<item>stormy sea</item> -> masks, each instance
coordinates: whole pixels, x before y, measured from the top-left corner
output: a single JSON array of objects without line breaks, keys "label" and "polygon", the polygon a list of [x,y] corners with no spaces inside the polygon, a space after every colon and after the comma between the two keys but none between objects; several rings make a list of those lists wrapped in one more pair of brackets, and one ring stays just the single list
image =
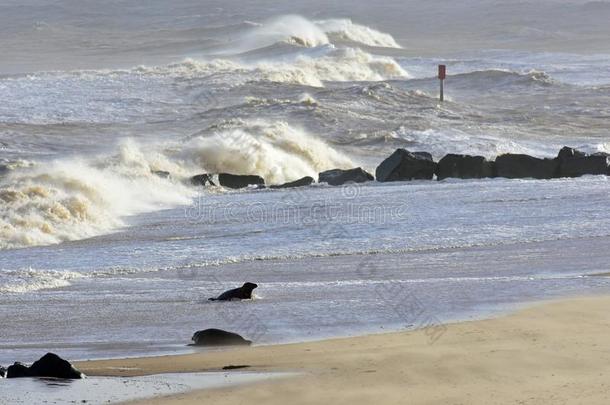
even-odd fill
[{"label": "stormy sea", "polygon": [[[278,185],[329,170],[361,167],[373,175],[378,165],[398,148],[429,152],[436,162],[448,153],[476,155],[492,160],[506,152],[553,159],[564,145],[591,154],[610,151],[610,1],[501,1],[342,1],[224,0],[134,1],[2,0],[0,10],[0,363],[35,360],[49,350],[73,360],[187,352],[192,332],[209,327],[236,330],[260,345],[438,326],[453,321],[496,316],[524,304],[553,298],[610,292],[610,280],[597,274],[608,272],[610,233],[610,176],[599,175],[541,180],[494,178],[352,183],[336,187],[321,182],[295,189],[205,187],[191,184],[190,177],[207,172],[263,176],[267,185]],[[219,305],[207,299],[246,282],[258,283],[255,300]],[[439,102],[438,64],[446,64],[445,101]]]}]

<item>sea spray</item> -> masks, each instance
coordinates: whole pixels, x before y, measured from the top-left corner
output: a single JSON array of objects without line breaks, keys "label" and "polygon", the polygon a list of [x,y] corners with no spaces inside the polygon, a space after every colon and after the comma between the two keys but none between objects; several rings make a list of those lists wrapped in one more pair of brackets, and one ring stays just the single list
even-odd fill
[{"label": "sea spray", "polygon": [[[337,167],[352,167],[351,160],[315,137],[284,122],[250,121],[237,120],[226,124],[216,131],[200,134],[180,142],[143,147],[134,141],[127,139],[120,142],[114,154],[92,158],[67,158],[10,171],[0,182],[0,249],[52,244],[91,237],[109,232],[125,225],[124,219],[128,216],[177,206],[190,203],[198,191],[187,182],[189,176],[204,171],[214,173],[255,174],[263,176],[269,184],[283,183],[305,176],[317,177],[319,171]],[[156,169],[171,172],[170,178],[162,178],[154,174]]]},{"label": "sea spray", "polygon": [[121,144],[117,156],[91,160],[72,158],[58,160],[11,172],[0,184],[0,249],[51,244],[94,236],[110,231],[124,225],[123,218],[130,215],[188,203],[193,192],[181,184],[160,178],[151,173],[151,165],[145,161],[145,157],[131,141]]},{"label": "sea spray", "polygon": [[202,136],[192,139],[185,147],[184,153],[188,159],[192,159],[211,173],[226,172],[240,174],[256,174],[262,176],[268,184],[276,184],[294,180],[304,176],[311,176],[315,178],[320,171],[332,168],[348,168],[353,166],[352,161],[346,156],[336,151],[324,142],[303,130],[291,126],[284,122],[250,121],[238,120],[228,124],[210,136]]},{"label": "sea spray", "polygon": [[330,19],[326,20],[315,21],[316,26],[322,30],[328,35],[338,37],[343,40],[347,40],[356,43],[371,46],[393,48],[402,48],[390,34],[378,31],[372,28],[354,23],[349,19]]},{"label": "sea spray", "polygon": [[312,47],[328,44],[329,42],[328,38],[324,31],[314,23],[301,16],[295,15],[284,15],[269,20],[253,28],[242,36],[233,47],[229,47],[230,51],[236,53],[267,47],[276,43],[285,41],[299,46]]},{"label": "sea spray", "polygon": [[[237,60],[217,59],[212,60],[189,58],[179,63],[163,66],[150,68],[141,66],[137,68],[139,73],[153,75],[168,75],[185,78],[205,77],[217,84],[229,84],[233,86],[255,81],[295,84],[316,87],[324,87],[324,82],[331,81],[343,82],[352,81],[379,81],[393,79],[406,79],[410,77],[409,73],[391,57],[373,55],[357,48],[336,48],[331,46],[313,50],[317,52],[302,52],[280,58],[242,61]],[[207,77],[213,75],[212,79]]]}]

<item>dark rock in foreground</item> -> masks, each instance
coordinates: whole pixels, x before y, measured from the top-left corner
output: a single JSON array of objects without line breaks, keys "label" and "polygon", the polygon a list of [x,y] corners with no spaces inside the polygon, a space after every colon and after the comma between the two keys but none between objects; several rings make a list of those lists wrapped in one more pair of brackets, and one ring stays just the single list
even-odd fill
[{"label": "dark rock in foreground", "polygon": [[610,175],[610,155],[603,153],[598,153],[590,155],[572,148],[566,147],[561,149],[557,158],[559,162],[559,177],[579,177],[585,175]]},{"label": "dark rock in foreground", "polygon": [[363,183],[369,181],[373,181],[374,177],[369,173],[359,167],[357,168],[347,170],[337,169],[330,170],[319,173],[318,183],[326,183],[333,186],[339,186],[348,183]]},{"label": "dark rock in foreground", "polygon": [[195,346],[223,346],[246,345],[252,345],[251,341],[245,339],[237,334],[218,329],[207,329],[205,330],[195,332],[192,338]]},{"label": "dark rock in foreground", "polygon": [[9,378],[15,378],[30,377],[29,367],[21,363],[17,362],[16,362],[14,364],[8,367],[6,377]]},{"label": "dark rock in foreground", "polygon": [[312,177],[307,176],[295,181],[287,183],[281,184],[283,185],[273,185],[269,188],[276,189],[293,188],[309,186],[310,185],[315,181]]},{"label": "dark rock in foreground", "polygon": [[225,366],[221,369],[226,370],[231,370],[242,369],[252,367],[248,365],[227,365],[229,366]]},{"label": "dark rock in foreground", "polygon": [[192,185],[197,186],[205,186],[208,184],[212,185],[210,186],[215,186],[215,184],[212,179],[212,175],[210,174],[202,174],[198,175],[192,176],[190,180]]},{"label": "dark rock in foreground", "polygon": [[495,173],[494,167],[496,163],[488,161],[482,156],[461,155],[455,154],[448,154],[439,161],[436,170],[437,179],[440,180],[447,178],[474,179],[494,177]]},{"label": "dark rock in foreground", "polygon": [[218,180],[221,186],[234,189],[238,189],[245,188],[251,185],[260,186],[264,186],[265,182],[263,178],[259,176],[251,175],[237,175],[225,173],[221,173],[218,177]]},{"label": "dark rock in foreground", "polygon": [[429,153],[425,152],[411,152],[404,149],[397,149],[394,153],[379,165],[376,170],[376,178],[379,182],[402,181],[422,179],[428,180],[432,179],[436,170],[436,164]]},{"label": "dark rock in foreground", "polygon": [[246,282],[242,287],[226,291],[216,298],[211,298],[208,300],[215,301],[226,301],[231,300],[252,299],[252,291],[258,287],[258,285],[254,283]]},{"label": "dark rock in foreground", "polygon": [[507,178],[523,178],[546,179],[556,178],[559,170],[559,161],[555,159],[542,159],[522,154],[505,154],[496,158],[495,164],[497,176]]},{"label": "dark rock in foreground", "polygon": [[83,378],[83,374],[77,370],[67,361],[52,353],[48,353],[29,367],[17,362],[8,368],[7,378],[34,377],[46,377],[66,379],[79,379]]}]

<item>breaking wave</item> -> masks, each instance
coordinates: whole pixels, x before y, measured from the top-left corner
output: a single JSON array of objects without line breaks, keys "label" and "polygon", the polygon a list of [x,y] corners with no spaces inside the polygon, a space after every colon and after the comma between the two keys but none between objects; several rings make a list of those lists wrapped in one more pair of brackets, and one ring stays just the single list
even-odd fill
[{"label": "breaking wave", "polygon": [[208,172],[214,173],[223,172],[246,174],[254,173],[260,175],[270,184],[276,184],[294,180],[306,176],[317,178],[318,172],[332,168],[350,168],[353,164],[349,158],[331,148],[324,142],[310,135],[304,130],[292,127],[285,122],[249,121],[236,120],[225,124],[209,136],[198,136],[190,140],[185,150],[187,157]]},{"label": "breaking wave", "polygon": [[226,49],[221,53],[241,53],[270,46],[277,43],[284,42],[303,47],[316,47],[331,44],[329,36],[353,43],[377,47],[402,48],[390,34],[381,32],[366,26],[357,24],[348,19],[333,19],[313,21],[297,15],[285,15],[277,17],[256,25],[245,33],[231,46]]},{"label": "breaking wave", "polygon": [[474,89],[486,89],[502,87],[527,86],[549,86],[559,84],[552,77],[545,72],[539,71],[531,71],[522,73],[506,70],[484,70],[454,75],[450,77],[452,85],[460,85],[461,82],[466,86],[474,87]]},{"label": "breaking wave", "polygon": [[271,19],[264,23],[256,26],[247,32],[231,47],[226,52],[237,53],[266,47],[281,42],[288,42],[296,45],[308,47],[314,47],[329,44],[329,39],[325,32],[314,23],[301,16],[295,15],[287,15]]},{"label": "breaking wave", "polygon": [[[178,144],[161,146],[144,149],[133,141],[127,140],[120,143],[117,154],[93,159],[65,159],[10,171],[0,182],[0,249],[52,244],[91,237],[109,232],[125,225],[124,217],[190,203],[197,191],[184,180],[203,171],[213,173],[256,174],[264,177],[269,184],[283,183],[305,176],[316,177],[319,171],[337,167],[352,167],[351,160],[304,131],[290,126],[284,122],[248,121],[235,120],[221,124],[213,130],[200,133]],[[157,169],[172,173],[168,179],[153,174]]]},{"label": "breaking wave", "polygon": [[377,47],[396,48],[402,48],[390,34],[380,32],[369,27],[353,23],[350,19],[331,19],[327,20],[316,21],[315,24],[323,30],[326,34],[337,37],[341,39],[365,45]]},{"label": "breaking wave", "polygon": [[410,78],[409,74],[391,57],[370,54],[357,47],[338,47],[331,43],[329,35],[358,44],[380,47],[400,48],[392,36],[355,23],[347,19],[338,19],[319,21],[311,21],[299,16],[282,16],[257,25],[242,34],[238,40],[219,51],[207,56],[189,58],[181,62],[159,67],[137,67],[136,73],[168,75],[190,78],[201,77],[233,86],[253,81],[266,81],[320,87],[324,87],[324,82],[337,81],[377,81]]},{"label": "breaking wave", "polygon": [[395,79],[406,79],[410,76],[393,58],[373,55],[356,48],[344,48],[338,49],[331,46],[316,50],[316,54],[301,53],[289,60],[266,60],[255,62],[246,62],[223,59],[217,59],[209,61],[192,59],[187,59],[181,62],[159,67],[138,67],[135,71],[145,74],[169,75],[187,78],[199,77],[214,75],[214,84],[222,83],[233,86],[254,81],[265,81],[278,83],[295,84],[314,87],[324,87],[324,82],[373,81],[379,81]]},{"label": "breaking wave", "polygon": [[121,218],[129,215],[152,211],[182,203],[188,203],[189,190],[179,184],[175,184],[152,174],[150,169],[155,169],[157,156],[146,156],[133,142],[125,142],[115,157],[91,161],[80,159],[66,159],[38,165],[25,169],[12,171],[0,184],[0,249],[52,244],[64,241],[81,239],[101,234],[124,225]]},{"label": "breaking wave", "polygon": [[77,272],[48,270],[22,269],[24,270],[0,270],[0,293],[24,293],[48,289],[52,289],[70,286],[72,280],[76,279],[83,278],[83,274]]}]

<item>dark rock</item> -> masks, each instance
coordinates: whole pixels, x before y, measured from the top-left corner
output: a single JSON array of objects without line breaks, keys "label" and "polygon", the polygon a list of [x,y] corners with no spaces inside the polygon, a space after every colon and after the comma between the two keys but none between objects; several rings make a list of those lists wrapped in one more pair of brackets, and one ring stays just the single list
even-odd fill
[{"label": "dark rock", "polygon": [[610,155],[603,153],[597,153],[590,155],[587,154],[568,147],[563,147],[559,153],[557,158],[560,163],[559,172],[559,177],[579,177],[585,175],[610,175]]},{"label": "dark rock", "polygon": [[495,164],[497,176],[507,178],[524,178],[549,179],[557,177],[559,169],[559,161],[555,159],[542,159],[522,154],[505,154],[496,158]]},{"label": "dark rock", "polygon": [[231,370],[242,369],[252,367],[248,365],[227,365],[229,366],[225,366],[221,369],[226,370]]},{"label": "dark rock", "polygon": [[16,363],[8,368],[7,378],[34,377],[46,377],[66,379],[80,379],[84,376],[80,371],[76,370],[69,362],[52,353],[48,353],[28,367],[20,363]]},{"label": "dark rock", "polygon": [[369,173],[359,167],[360,168],[348,169],[350,170],[336,169],[330,170],[319,173],[318,183],[326,183],[333,186],[339,186],[350,182],[357,183],[361,183],[374,180],[374,177]]},{"label": "dark rock", "polygon": [[274,185],[270,186],[270,188],[275,189],[294,188],[298,187],[302,187],[311,185],[314,181],[313,177],[309,177],[304,177],[298,180],[280,185]]},{"label": "dark rock", "polygon": [[0,366],[0,378],[5,378],[7,373],[7,371],[4,367]]},{"label": "dark rock", "polygon": [[561,160],[573,158],[578,158],[587,156],[586,155],[586,153],[582,152],[570,147],[564,146],[560,151],[558,155],[558,159]]},{"label": "dark rock", "polygon": [[610,175],[610,156],[590,155],[589,156],[577,158],[568,159],[561,161],[559,176],[562,177],[579,177],[585,175]]},{"label": "dark rock", "polygon": [[21,363],[17,362],[14,363],[14,364],[8,367],[6,375],[7,378],[15,378],[30,377],[30,371],[28,367]]},{"label": "dark rock", "polygon": [[250,282],[246,282],[242,287],[226,291],[216,298],[211,298],[208,300],[215,301],[227,301],[231,300],[252,299],[252,291],[258,287],[258,285]]},{"label": "dark rock", "polygon": [[190,180],[192,185],[197,186],[205,186],[208,184],[212,185],[210,186],[215,186],[215,184],[212,179],[212,175],[210,174],[199,174],[201,175],[192,176]]},{"label": "dark rock", "polygon": [[245,339],[237,334],[218,329],[207,329],[205,330],[195,332],[192,338],[195,346],[221,346],[244,345],[252,345],[251,341]]},{"label": "dark rock", "polygon": [[468,179],[494,177],[494,162],[490,162],[481,156],[460,155],[454,154],[448,154],[438,162],[436,173],[438,180],[441,180],[447,178],[455,178]]},{"label": "dark rock", "polygon": [[79,379],[83,376],[81,372],[77,370],[67,361],[52,353],[48,353],[30,366],[30,373],[35,376],[46,377],[51,377],[67,379]]},{"label": "dark rock", "polygon": [[436,170],[436,164],[429,153],[425,152],[411,152],[404,149],[397,149],[393,154],[382,162],[376,169],[376,179],[380,182],[401,181],[421,179],[431,180]]},{"label": "dark rock", "polygon": [[161,178],[168,179],[170,176],[170,172],[166,171],[152,171],[151,173]]},{"label": "dark rock", "polygon": [[234,189],[238,189],[245,188],[251,185],[260,186],[264,186],[265,182],[263,178],[259,176],[251,175],[238,175],[223,173],[219,174],[219,182],[221,186]]}]

